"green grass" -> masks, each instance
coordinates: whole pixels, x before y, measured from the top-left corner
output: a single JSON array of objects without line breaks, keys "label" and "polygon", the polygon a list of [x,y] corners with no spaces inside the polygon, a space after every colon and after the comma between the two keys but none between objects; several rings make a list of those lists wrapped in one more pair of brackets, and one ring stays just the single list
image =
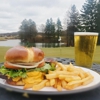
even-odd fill
[{"label": "green grass", "polygon": [[6,52],[10,47],[6,47],[0,46],[0,62],[3,62],[4,60],[4,56]]},{"label": "green grass", "polygon": [[[76,58],[74,56],[74,47],[63,47],[61,48],[43,48],[41,49],[45,52],[45,56],[48,57],[57,57],[70,58],[74,58],[72,59]],[[97,46],[94,54],[93,62],[96,63],[100,64],[100,46]]]},{"label": "green grass", "polygon": [[[55,57],[68,58],[73,58],[74,60],[74,47],[60,47],[62,48],[58,47],[60,48],[41,48],[44,52],[45,53],[45,57]],[[96,50],[95,51],[93,62],[95,63],[99,63],[100,65],[100,46],[97,46]],[[4,62],[4,56],[6,51],[10,48],[12,47],[0,47],[0,62]]]},{"label": "green grass", "polygon": [[45,56],[48,57],[58,57],[69,58],[73,58],[74,56],[74,47],[64,47],[60,48],[61,47],[57,48],[40,48],[45,52]]}]

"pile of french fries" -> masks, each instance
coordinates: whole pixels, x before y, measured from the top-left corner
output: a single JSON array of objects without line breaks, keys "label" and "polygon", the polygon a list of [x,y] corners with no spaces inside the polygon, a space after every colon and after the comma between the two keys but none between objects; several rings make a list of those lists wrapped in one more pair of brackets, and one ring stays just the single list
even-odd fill
[{"label": "pile of french fries", "polygon": [[31,85],[32,89],[33,90],[38,91],[43,88],[46,87],[51,87],[55,88],[59,91],[62,91],[63,89],[70,90],[75,89],[77,87],[86,85],[92,82],[94,78],[91,74],[92,73],[88,72],[85,71],[81,68],[73,66],[71,63],[69,65],[65,65],[61,63],[57,62],[57,66],[55,71],[49,71],[49,72],[48,74],[44,74],[45,78],[40,82],[37,84]]},{"label": "pile of french fries", "polygon": [[27,72],[27,78],[25,78],[22,80],[24,84],[24,87],[22,88],[26,89],[34,87],[33,86],[38,84],[44,80],[44,74],[42,72],[36,71],[32,71],[34,72]]}]

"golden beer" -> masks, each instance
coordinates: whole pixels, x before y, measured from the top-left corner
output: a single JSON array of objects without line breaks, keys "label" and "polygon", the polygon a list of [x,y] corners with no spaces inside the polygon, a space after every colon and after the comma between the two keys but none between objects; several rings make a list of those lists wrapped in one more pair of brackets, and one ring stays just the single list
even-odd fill
[{"label": "golden beer", "polygon": [[75,32],[74,37],[75,52],[75,62],[77,66],[81,66],[89,68],[91,68],[93,59],[94,52],[96,48],[97,41],[98,35],[98,33],[86,32]]}]

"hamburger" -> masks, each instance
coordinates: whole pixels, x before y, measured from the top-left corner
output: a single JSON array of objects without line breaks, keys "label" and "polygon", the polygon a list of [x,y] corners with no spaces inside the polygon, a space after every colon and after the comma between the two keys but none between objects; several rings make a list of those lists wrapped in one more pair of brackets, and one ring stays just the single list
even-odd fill
[{"label": "hamburger", "polygon": [[[50,60],[48,61],[44,60],[44,53],[41,49],[34,47],[28,47],[20,46],[17,46],[10,48],[6,53],[4,57],[5,61],[3,65],[0,68],[0,77],[5,79],[8,84],[13,85],[24,85],[23,81],[21,80],[24,78],[28,77],[27,74],[27,72],[39,71],[44,73],[48,73],[48,70],[55,70],[56,62],[51,60],[50,62]],[[16,79],[18,80],[15,80]]]},{"label": "hamburger", "polygon": [[18,47],[14,47],[8,50],[5,55],[4,59],[6,60],[4,64],[5,67],[7,68],[16,69],[23,68],[27,68],[42,67],[44,64],[44,52],[38,48],[32,47],[31,48],[20,46],[16,46]]}]

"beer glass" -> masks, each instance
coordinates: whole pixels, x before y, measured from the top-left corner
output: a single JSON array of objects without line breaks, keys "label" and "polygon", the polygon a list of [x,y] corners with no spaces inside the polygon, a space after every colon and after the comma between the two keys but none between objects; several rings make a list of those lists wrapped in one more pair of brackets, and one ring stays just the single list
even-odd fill
[{"label": "beer glass", "polygon": [[75,32],[74,35],[74,39],[75,53],[75,64],[78,66],[86,67],[87,68],[91,68],[92,66],[94,52],[96,48],[97,41],[98,37],[98,33],[92,32]]}]

